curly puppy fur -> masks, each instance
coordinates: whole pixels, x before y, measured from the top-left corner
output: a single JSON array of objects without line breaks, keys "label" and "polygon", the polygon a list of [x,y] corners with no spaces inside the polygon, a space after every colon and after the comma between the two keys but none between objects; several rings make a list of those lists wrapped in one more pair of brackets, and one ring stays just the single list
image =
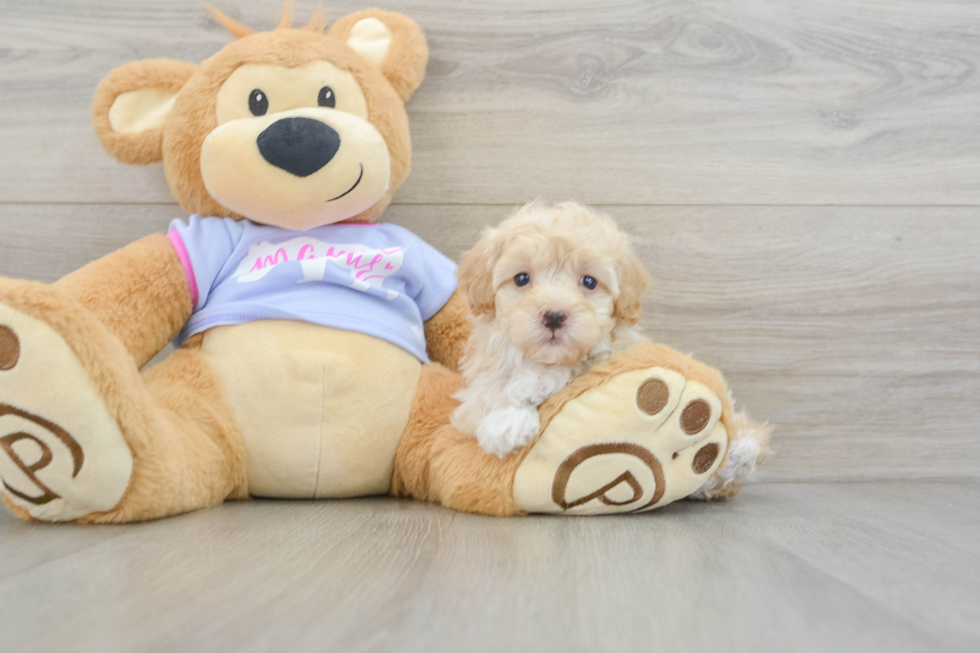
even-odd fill
[{"label": "curly puppy fur", "polygon": [[501,457],[526,444],[539,432],[538,406],[565,386],[570,380],[621,351],[637,346],[642,340],[638,326],[641,298],[651,280],[626,239],[609,216],[572,201],[554,205],[538,201],[527,205],[497,227],[486,230],[477,245],[463,256],[459,271],[460,284],[468,296],[474,312],[474,327],[460,368],[468,386],[455,395],[461,402],[451,421],[462,433],[477,437],[483,449]]}]

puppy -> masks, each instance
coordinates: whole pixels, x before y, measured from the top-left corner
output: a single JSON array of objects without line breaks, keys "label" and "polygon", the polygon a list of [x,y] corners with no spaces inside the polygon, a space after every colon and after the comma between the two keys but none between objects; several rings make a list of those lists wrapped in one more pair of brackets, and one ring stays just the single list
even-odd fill
[{"label": "puppy", "polygon": [[637,324],[640,318],[641,298],[651,279],[610,217],[573,202],[550,205],[539,201],[527,205],[495,228],[486,230],[475,247],[463,255],[458,272],[460,286],[470,300],[474,327],[461,363],[461,371],[467,385],[453,396],[461,402],[450,418],[460,432],[475,436],[486,452],[502,457],[530,442],[539,431],[538,405],[564,387],[574,377],[621,351],[638,345],[643,340]]}]

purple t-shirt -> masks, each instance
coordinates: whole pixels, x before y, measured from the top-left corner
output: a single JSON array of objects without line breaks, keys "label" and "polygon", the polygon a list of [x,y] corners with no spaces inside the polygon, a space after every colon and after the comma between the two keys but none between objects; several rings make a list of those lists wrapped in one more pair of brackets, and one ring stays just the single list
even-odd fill
[{"label": "purple t-shirt", "polygon": [[175,341],[178,345],[191,336],[215,326],[239,324],[262,319],[298,320],[368,334],[399,346],[424,362],[428,362],[423,324],[444,306],[456,288],[455,263],[409,231],[395,224],[336,224],[299,232],[232,219],[192,215],[187,223],[174,219],[168,235],[186,271],[194,305],[193,314]]}]

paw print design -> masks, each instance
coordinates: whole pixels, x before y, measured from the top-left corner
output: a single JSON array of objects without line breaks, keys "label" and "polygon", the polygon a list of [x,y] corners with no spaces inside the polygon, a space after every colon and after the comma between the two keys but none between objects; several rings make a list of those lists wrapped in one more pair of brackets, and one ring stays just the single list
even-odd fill
[{"label": "paw print design", "polygon": [[514,482],[515,499],[525,511],[539,513],[584,514],[635,512],[656,509],[695,492],[724,460],[729,435],[721,421],[723,401],[709,388],[669,368],[653,367],[623,373],[569,401],[548,424],[519,467]]},{"label": "paw print design", "polygon": [[93,512],[108,510],[118,504],[129,483],[133,459],[123,436],[91,383],[89,373],[62,337],[44,322],[0,304],[0,477],[2,493],[8,504],[37,519],[48,521],[68,521]]}]

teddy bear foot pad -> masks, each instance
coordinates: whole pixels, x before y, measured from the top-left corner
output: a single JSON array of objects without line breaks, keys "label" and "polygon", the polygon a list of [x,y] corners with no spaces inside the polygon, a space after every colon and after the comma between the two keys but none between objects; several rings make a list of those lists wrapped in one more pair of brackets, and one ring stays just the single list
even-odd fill
[{"label": "teddy bear foot pad", "polygon": [[36,519],[47,521],[68,521],[92,513],[111,509],[119,503],[129,484],[133,465],[132,454],[117,424],[111,417],[78,357],[58,333],[43,322],[4,305],[0,305],[0,476],[4,500]]},{"label": "teddy bear foot pad", "polygon": [[655,509],[687,496],[701,487],[723,461],[729,436],[720,420],[723,406],[718,396],[704,385],[665,367],[653,367],[624,373],[568,402],[547,426],[518,469],[514,483],[515,500],[525,511],[534,513],[589,514],[635,512]]}]

